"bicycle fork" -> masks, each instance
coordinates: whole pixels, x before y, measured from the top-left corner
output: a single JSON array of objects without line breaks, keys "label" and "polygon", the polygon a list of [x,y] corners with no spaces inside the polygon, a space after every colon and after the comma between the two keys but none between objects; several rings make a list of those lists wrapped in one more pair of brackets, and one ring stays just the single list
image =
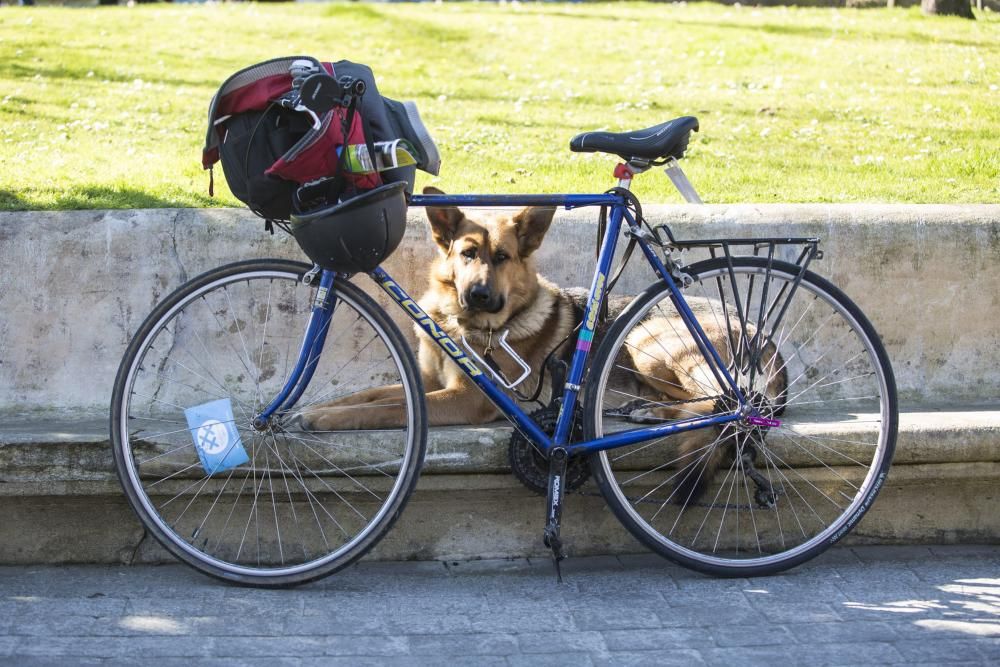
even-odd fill
[{"label": "bicycle fork", "polygon": [[307,389],[316,369],[336,307],[336,296],[334,285],[337,273],[316,266],[302,278],[305,285],[311,284],[319,272],[319,285],[313,300],[312,310],[295,367],[282,390],[253,420],[253,426],[257,431],[262,431],[270,427],[272,418],[277,414],[280,419],[288,413]]}]

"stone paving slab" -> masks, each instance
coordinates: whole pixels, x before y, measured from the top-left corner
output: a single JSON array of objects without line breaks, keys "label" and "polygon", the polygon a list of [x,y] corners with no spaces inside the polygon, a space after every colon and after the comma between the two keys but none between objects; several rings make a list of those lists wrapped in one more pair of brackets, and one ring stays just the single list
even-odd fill
[{"label": "stone paving slab", "polygon": [[710,579],[649,555],[571,559],[564,564],[564,583],[557,584],[551,564],[543,559],[428,562],[365,562],[314,584],[288,591],[264,591],[221,584],[182,566],[48,566],[0,567],[0,665],[125,664],[141,660],[159,665],[485,665],[897,665],[995,665],[1000,663],[1000,546],[840,547],[782,576],[751,579]]}]

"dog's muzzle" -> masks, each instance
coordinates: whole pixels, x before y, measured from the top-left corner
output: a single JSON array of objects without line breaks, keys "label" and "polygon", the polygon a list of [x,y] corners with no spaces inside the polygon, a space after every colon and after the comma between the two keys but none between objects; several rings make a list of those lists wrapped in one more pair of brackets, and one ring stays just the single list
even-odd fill
[{"label": "dog's muzzle", "polygon": [[473,286],[466,292],[466,305],[469,310],[480,311],[491,313],[499,312],[504,307],[504,300],[502,296],[493,294],[489,287],[483,284],[478,284]]}]

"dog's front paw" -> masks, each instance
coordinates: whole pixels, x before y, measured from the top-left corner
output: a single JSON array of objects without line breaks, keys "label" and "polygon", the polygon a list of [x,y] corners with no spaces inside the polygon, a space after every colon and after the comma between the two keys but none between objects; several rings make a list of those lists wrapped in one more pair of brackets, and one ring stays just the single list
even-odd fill
[{"label": "dog's front paw", "polygon": [[667,419],[664,409],[658,404],[646,399],[641,398],[637,398],[622,405],[614,411],[614,416],[620,416],[633,423],[646,424],[661,423]]},{"label": "dog's front paw", "polygon": [[628,414],[628,421],[639,424],[657,424],[669,420],[662,415],[662,411],[656,408],[646,407],[631,410]]},{"label": "dog's front paw", "polygon": [[604,411],[604,416],[607,417],[629,419],[632,413],[642,407],[648,405],[648,401],[638,398],[622,404],[617,407],[608,409]]},{"label": "dog's front paw", "polygon": [[295,419],[300,430],[317,433],[322,433],[363,428],[359,421],[359,416],[349,408],[327,406],[304,411]]}]

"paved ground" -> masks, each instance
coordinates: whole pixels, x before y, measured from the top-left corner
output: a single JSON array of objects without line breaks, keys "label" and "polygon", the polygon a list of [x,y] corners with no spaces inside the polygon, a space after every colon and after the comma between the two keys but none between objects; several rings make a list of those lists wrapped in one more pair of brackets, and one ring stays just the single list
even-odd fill
[{"label": "paved ground", "polygon": [[839,548],[783,576],[750,580],[715,580],[691,573],[651,556],[567,560],[563,585],[557,584],[550,563],[521,560],[450,563],[365,563],[318,583],[290,591],[263,591],[223,585],[179,565],[120,568],[89,566],[0,568],[0,663],[13,665],[127,663],[195,665],[209,664],[452,665],[841,665],[901,664],[1000,665],[1000,547]]}]

